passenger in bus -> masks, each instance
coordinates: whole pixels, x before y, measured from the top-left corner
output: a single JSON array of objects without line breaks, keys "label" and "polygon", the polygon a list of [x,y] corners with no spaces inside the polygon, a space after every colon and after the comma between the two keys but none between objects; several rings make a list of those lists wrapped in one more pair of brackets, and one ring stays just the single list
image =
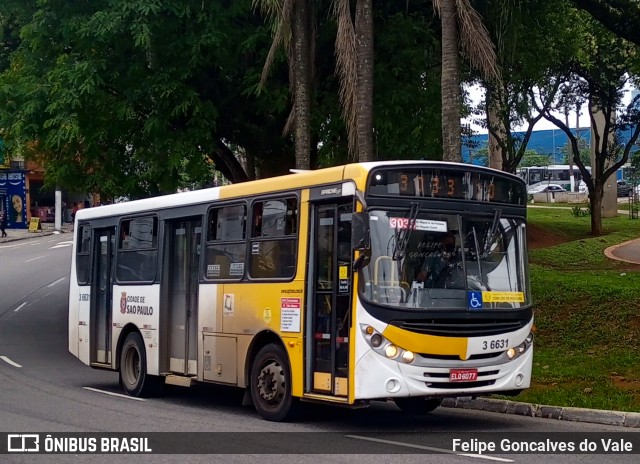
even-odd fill
[{"label": "passenger in bus", "polygon": [[253,237],[260,237],[262,234],[262,215],[263,211],[262,210],[263,206],[262,203],[257,203],[259,204],[254,205],[253,212],[254,221],[253,230]]}]

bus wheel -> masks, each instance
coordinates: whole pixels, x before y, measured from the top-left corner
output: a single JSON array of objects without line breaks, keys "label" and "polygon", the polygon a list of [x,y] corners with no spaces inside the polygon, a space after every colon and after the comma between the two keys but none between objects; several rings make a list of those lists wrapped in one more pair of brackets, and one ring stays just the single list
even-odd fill
[{"label": "bus wheel", "polygon": [[258,353],[252,365],[251,372],[251,393],[254,405],[260,416],[269,421],[283,421],[289,419],[293,414],[296,405],[291,393],[291,379],[286,354],[282,348],[275,344],[270,344],[263,347]]},{"label": "bus wheel", "polygon": [[157,388],[158,380],[157,378],[150,376],[146,373],[146,354],[143,340],[139,333],[132,331],[126,338],[121,350],[120,365],[120,384],[127,394],[131,396],[149,396]]},{"label": "bus wheel", "polygon": [[432,412],[440,406],[442,399],[438,398],[414,397],[408,397],[406,398],[394,398],[395,404],[404,412],[414,414],[424,414]]}]

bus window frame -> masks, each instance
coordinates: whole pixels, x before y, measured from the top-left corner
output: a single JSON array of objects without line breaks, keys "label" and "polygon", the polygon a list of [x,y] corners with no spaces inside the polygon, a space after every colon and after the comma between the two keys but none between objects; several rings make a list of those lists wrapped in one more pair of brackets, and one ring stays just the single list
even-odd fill
[{"label": "bus window frame", "polygon": [[[92,274],[91,270],[93,265],[92,260],[92,252],[91,254],[93,237],[92,238],[93,229],[90,222],[83,222],[83,223],[78,224],[75,240],[76,238],[76,254],[75,258],[76,270],[76,277],[78,285],[90,285],[92,281]],[[80,280],[80,267],[78,258],[81,257],[88,257],[88,269],[87,280]],[[81,251],[83,242],[82,239],[82,230],[85,226],[89,229],[89,246],[87,251]]]},{"label": "bus window frame", "polygon": [[[156,282],[158,273],[158,262],[160,250],[159,244],[161,240],[161,224],[162,222],[157,213],[149,214],[129,215],[119,218],[117,230],[117,238],[114,268],[114,283],[130,285],[131,284],[151,284]],[[149,279],[145,280],[126,280],[120,279],[118,274],[120,263],[121,253],[139,252],[141,251],[155,251],[154,268],[153,276]],[[125,249],[121,248],[121,244],[123,239],[122,234],[123,229],[122,224],[127,221],[131,221],[143,218],[151,218],[155,220],[156,241],[155,246],[145,248]]]},{"label": "bus window frame", "polygon": [[[247,201],[242,201],[232,200],[232,201],[219,204],[210,205],[207,209],[205,217],[205,221],[206,228],[205,232],[204,245],[205,246],[204,253],[201,259],[201,276],[202,282],[209,283],[223,282],[226,283],[234,283],[244,281],[247,274],[247,245],[249,233],[249,206]],[[244,245],[244,262],[243,273],[237,277],[230,278],[218,277],[207,277],[206,270],[208,263],[208,255],[209,247],[215,244],[237,244]],[[209,233],[209,229],[212,211],[242,205],[245,209],[245,215],[243,227],[244,238],[236,240],[210,240]]]},{"label": "bus window frame", "polygon": [[[262,196],[258,196],[251,198],[248,207],[249,221],[250,227],[247,228],[247,236],[246,240],[247,244],[245,272],[245,279],[249,282],[290,282],[294,280],[298,271],[299,246],[300,242],[301,206],[300,195],[298,191],[288,192],[280,192],[273,194]],[[276,277],[267,277],[253,276],[251,273],[251,262],[252,251],[254,243],[278,242],[279,241],[286,242],[293,241],[294,245],[293,268],[292,276]],[[255,208],[256,204],[276,200],[286,201],[288,199],[295,199],[296,203],[296,230],[294,234],[286,235],[277,237],[271,236],[254,236],[255,228]]]}]

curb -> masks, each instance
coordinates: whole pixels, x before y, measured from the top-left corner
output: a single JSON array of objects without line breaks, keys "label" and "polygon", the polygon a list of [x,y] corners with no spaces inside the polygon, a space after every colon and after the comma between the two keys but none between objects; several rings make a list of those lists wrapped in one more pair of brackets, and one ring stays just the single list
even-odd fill
[{"label": "curb", "polygon": [[637,237],[636,239],[632,239],[625,242],[619,244],[613,245],[605,249],[604,252],[605,256],[610,259],[625,262],[632,264],[640,264],[640,261],[634,260],[625,259],[615,256],[614,251],[619,248],[636,242],[640,241]]},{"label": "curb", "polygon": [[[60,230],[52,229],[45,229],[40,231],[34,232],[28,232],[22,229],[20,235],[14,235],[10,234],[7,238],[0,239],[0,245],[12,242],[42,237],[53,235],[62,235],[67,233],[72,232],[72,230],[64,229]],[[10,232],[13,229],[6,229]]]},{"label": "curb", "polygon": [[458,398],[445,398],[442,403],[443,407],[478,410],[501,413],[577,422],[583,422],[634,428],[640,428],[640,413],[565,407],[532,404],[512,401],[483,398],[472,399],[465,397]]}]

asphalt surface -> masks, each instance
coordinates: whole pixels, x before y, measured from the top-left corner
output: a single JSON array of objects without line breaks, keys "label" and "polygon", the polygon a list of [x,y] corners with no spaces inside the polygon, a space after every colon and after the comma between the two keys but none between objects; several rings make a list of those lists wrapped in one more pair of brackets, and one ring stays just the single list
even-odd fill
[{"label": "asphalt surface", "polygon": [[[494,412],[567,421],[582,422],[636,428],[640,428],[640,413],[564,407],[485,398],[456,398],[454,399],[445,399],[442,405],[451,408],[459,408]],[[640,264],[640,238],[609,247],[605,251],[605,255],[611,258],[634,264]],[[17,240],[23,240],[55,234],[67,234],[71,235],[72,229],[70,225],[64,225],[61,230],[55,230],[52,224],[43,224],[43,230],[36,232],[24,230],[7,229],[8,237],[0,239],[0,243],[4,243]]]}]

